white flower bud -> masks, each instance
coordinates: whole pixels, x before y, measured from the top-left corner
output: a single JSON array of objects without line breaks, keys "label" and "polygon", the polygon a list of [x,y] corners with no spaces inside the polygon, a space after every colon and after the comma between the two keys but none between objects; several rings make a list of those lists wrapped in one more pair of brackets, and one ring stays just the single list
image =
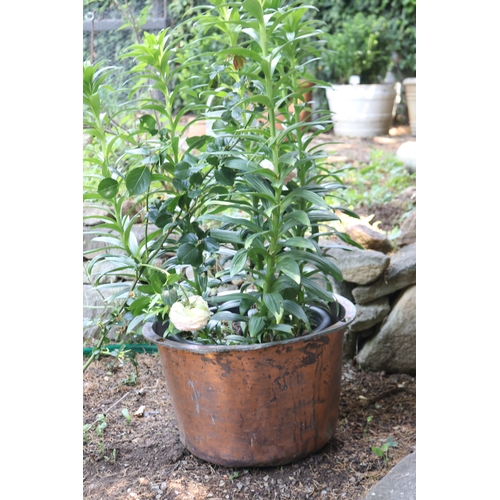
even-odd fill
[{"label": "white flower bud", "polygon": [[182,302],[177,302],[172,305],[169,316],[170,320],[177,329],[183,331],[189,331],[193,332],[199,330],[208,324],[211,314],[207,302],[200,296],[191,296],[189,299],[189,305],[184,306]]}]

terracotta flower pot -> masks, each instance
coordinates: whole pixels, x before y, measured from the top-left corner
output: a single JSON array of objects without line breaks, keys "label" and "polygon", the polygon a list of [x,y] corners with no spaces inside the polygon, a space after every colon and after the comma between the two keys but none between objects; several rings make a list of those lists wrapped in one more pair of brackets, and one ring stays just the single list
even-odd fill
[{"label": "terracotta flower pot", "polygon": [[154,332],[152,323],[147,323],[143,330],[144,336],[157,345],[182,443],[195,456],[212,463],[231,467],[270,466],[286,464],[307,456],[321,449],[334,435],[338,416],[342,363],[343,336],[347,326],[355,318],[355,306],[345,298],[336,296],[341,308],[339,314],[326,329],[289,340],[262,344],[225,346],[188,344],[163,339]]}]

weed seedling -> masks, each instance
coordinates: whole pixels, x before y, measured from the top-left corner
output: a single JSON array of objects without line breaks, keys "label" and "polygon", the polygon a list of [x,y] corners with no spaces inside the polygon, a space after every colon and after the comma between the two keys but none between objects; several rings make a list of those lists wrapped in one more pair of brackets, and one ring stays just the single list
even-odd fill
[{"label": "weed seedling", "polygon": [[366,420],[366,423],[364,431],[364,437],[368,433],[369,425],[371,421],[373,418],[372,416],[368,416]]},{"label": "weed seedling", "polygon": [[122,414],[125,418],[127,421],[128,425],[131,425],[132,419],[131,415],[129,414],[128,409],[124,408],[122,410]]},{"label": "weed seedling", "polygon": [[386,465],[387,466],[389,462],[389,448],[392,447],[396,447],[398,443],[393,441],[392,437],[390,436],[385,443],[383,443],[381,447],[372,447],[372,452],[379,457],[384,457]]},{"label": "weed seedling", "polygon": [[97,417],[97,422],[99,422],[99,423],[96,427],[95,431],[97,436],[102,436],[106,427],[107,427],[106,416],[103,414],[99,414]]}]

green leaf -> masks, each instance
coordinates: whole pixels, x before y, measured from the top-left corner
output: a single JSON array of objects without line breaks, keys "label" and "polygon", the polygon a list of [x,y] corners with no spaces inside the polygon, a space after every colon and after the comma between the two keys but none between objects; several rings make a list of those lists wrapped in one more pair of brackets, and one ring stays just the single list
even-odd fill
[{"label": "green leaf", "polygon": [[182,161],[175,165],[174,172],[174,174],[176,178],[182,180],[188,180],[191,174],[190,169],[191,169],[191,165],[185,161]]},{"label": "green leaf", "polygon": [[257,0],[245,0],[243,3],[243,8],[249,13],[256,18],[261,25],[264,24],[264,19],[262,7],[261,3]]},{"label": "green leaf", "polygon": [[190,137],[186,139],[186,142],[190,149],[198,149],[202,147],[206,142],[213,139],[212,137],[205,135],[201,135],[203,136],[196,136]]},{"label": "green leaf", "polygon": [[335,264],[334,265],[330,258],[321,256],[316,253],[313,253],[300,250],[291,250],[286,253],[289,257],[295,260],[304,260],[313,264],[321,271],[326,274],[331,276],[339,281],[343,281],[343,278],[341,272]]},{"label": "green leaf", "polygon": [[177,251],[177,258],[179,263],[183,264],[192,265],[193,267],[197,267],[203,263],[203,257],[201,249],[194,245],[190,243],[183,243]]},{"label": "green leaf", "polygon": [[291,219],[300,223],[304,225],[309,226],[310,225],[310,221],[308,216],[306,212],[301,210],[296,210],[284,216],[283,222],[285,222]]},{"label": "green leaf", "polygon": [[248,250],[244,249],[241,249],[236,252],[231,262],[230,269],[230,276],[233,276],[243,270],[245,266],[248,255]]},{"label": "green leaf", "polygon": [[303,308],[294,302],[289,300],[284,300],[284,310],[289,314],[301,320],[305,323],[308,330],[311,330],[311,327],[309,319],[306,314]]},{"label": "green leaf", "polygon": [[108,199],[112,199],[117,195],[119,188],[118,182],[114,179],[110,178],[105,178],[99,183],[98,188],[98,192],[103,198]]},{"label": "green leaf", "polygon": [[324,199],[314,192],[303,187],[301,187],[290,192],[284,199],[283,202],[283,210],[287,207],[292,203],[293,199],[298,197],[306,200],[313,204],[324,208],[328,210],[329,206]]},{"label": "green leaf", "polygon": [[202,241],[203,247],[206,251],[211,252],[215,252],[219,250],[220,246],[216,239],[213,238],[209,236],[206,236]]},{"label": "green leaf", "polygon": [[148,190],[151,182],[151,173],[148,167],[139,167],[132,170],[127,174],[126,179],[126,186],[128,191],[131,196],[141,194]]},{"label": "green leaf", "polygon": [[241,231],[237,231],[218,229],[212,229],[210,232],[211,236],[219,242],[226,243],[230,243],[234,245],[243,245],[244,242],[241,237]]},{"label": "green leaf", "polygon": [[198,237],[196,234],[192,233],[184,233],[179,240],[179,243],[190,243],[194,245],[196,245],[198,242]]},{"label": "green leaf", "polygon": [[278,242],[280,247],[288,247],[290,248],[295,247],[306,248],[310,249],[316,253],[316,248],[313,242],[305,238],[299,237],[293,237],[286,240]]},{"label": "green leaf", "polygon": [[276,293],[263,293],[263,299],[264,303],[269,310],[275,317],[278,324],[281,320],[282,316],[284,312],[283,303],[283,298],[280,294]]},{"label": "green leaf", "polygon": [[301,279],[299,266],[295,261],[288,257],[280,258],[282,256],[279,256],[276,263],[276,267],[282,271],[286,275],[296,282],[298,284],[300,284]]},{"label": "green leaf", "polygon": [[241,315],[229,312],[230,311],[220,311],[213,315],[210,319],[210,321],[248,321],[248,317],[246,316]]},{"label": "green leaf", "polygon": [[220,169],[215,171],[214,176],[218,183],[225,186],[233,186],[236,175],[234,171],[229,168],[225,167],[221,167]]},{"label": "green leaf", "polygon": [[331,302],[333,299],[332,293],[328,292],[319,286],[313,279],[302,277],[302,284],[307,291],[309,295],[315,298],[317,297],[326,301],[327,302]]},{"label": "green leaf", "polygon": [[142,128],[148,130],[151,135],[155,135],[157,132],[156,126],[156,122],[155,118],[151,115],[147,114],[148,115],[143,115],[139,120],[141,127]]},{"label": "green leaf", "polygon": [[249,318],[249,334],[252,338],[256,336],[261,332],[264,327],[265,323],[265,318],[264,318],[260,316],[254,315]]}]

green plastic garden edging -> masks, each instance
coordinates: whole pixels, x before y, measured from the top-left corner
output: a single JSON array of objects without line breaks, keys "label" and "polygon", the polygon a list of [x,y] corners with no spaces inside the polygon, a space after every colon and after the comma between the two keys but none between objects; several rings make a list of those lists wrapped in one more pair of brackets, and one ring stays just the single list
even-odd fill
[{"label": "green plastic garden edging", "polygon": [[[126,350],[130,350],[137,353],[155,353],[159,351],[155,345],[143,344],[116,344],[114,345],[108,345],[104,348],[112,351],[119,349],[123,347],[125,351]],[[83,348],[83,355],[88,357],[92,354],[93,348]]]}]

